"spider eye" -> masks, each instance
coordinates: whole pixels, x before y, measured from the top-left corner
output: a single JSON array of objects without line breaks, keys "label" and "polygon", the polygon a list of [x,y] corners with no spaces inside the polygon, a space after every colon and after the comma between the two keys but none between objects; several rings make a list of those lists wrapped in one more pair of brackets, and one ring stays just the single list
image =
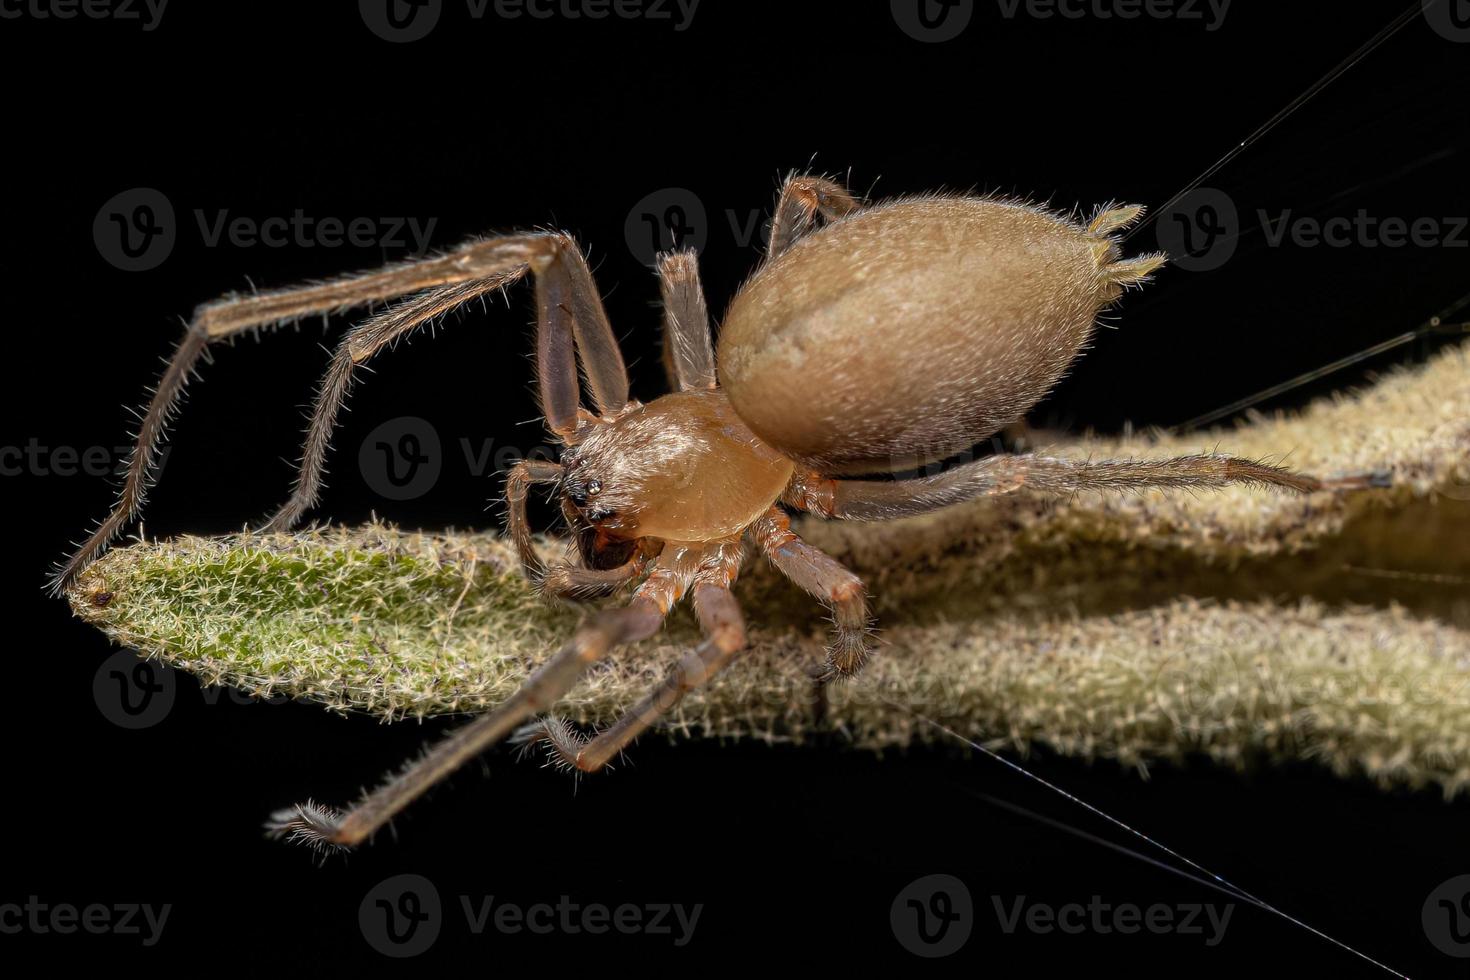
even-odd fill
[{"label": "spider eye", "polygon": [[576,506],[581,508],[586,506],[590,498],[597,496],[602,490],[602,483],[596,479],[592,479],[583,484],[572,484],[567,491],[567,495]]}]

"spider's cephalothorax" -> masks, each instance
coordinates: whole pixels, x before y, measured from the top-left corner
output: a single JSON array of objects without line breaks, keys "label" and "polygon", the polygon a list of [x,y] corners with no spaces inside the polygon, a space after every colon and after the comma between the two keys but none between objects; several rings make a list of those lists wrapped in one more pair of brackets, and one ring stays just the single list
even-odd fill
[{"label": "spider's cephalothorax", "polygon": [[717,389],[678,391],[623,413],[609,424],[592,426],[586,436],[564,454],[562,492],[587,523],[614,540],[653,538],[667,541],[706,542],[738,537],[774,504],[791,480],[795,464],[755,436],[734,410],[724,392]]},{"label": "spider's cephalothorax", "polygon": [[[190,372],[210,342],[250,329],[410,294],[410,298],[358,324],[340,344],[316,398],[295,491],[266,527],[289,529],[315,502],[331,432],[356,368],[392,342],[444,313],[529,275],[536,283],[538,393],[549,430],[565,447],[561,461],[527,460],[507,477],[508,526],[529,577],[552,595],[585,598],[633,589],[628,602],[597,611],[505,703],[437,746],[424,759],[343,814],[310,805],[282,811],[271,824],[276,833],[319,844],[348,846],[361,842],[434,782],[552,706],[572,688],[588,664],[655,633],[674,604],[690,595],[707,639],[682,657],[662,683],[609,729],[586,741],[563,724],[543,722],[523,731],[572,767],[597,770],[690,690],[704,683],[745,646],[745,626],[731,589],[747,549],[755,550],[833,611],[834,638],[818,680],[852,675],[867,658],[869,618],[861,580],[792,531],[790,509],[826,518],[869,520],[915,515],[977,496],[1009,492],[1218,486],[1241,481],[1312,491],[1320,481],[1218,454],[1149,461],[1078,461],[1034,455],[994,455],[917,479],[862,479],[953,456],[1022,417],[1058,380],[1085,345],[1100,311],[1163,264],[1163,255],[1121,258],[1116,234],[1143,213],[1139,207],[1103,208],[1086,224],[1018,201],[935,195],[864,205],[835,182],[798,175],[785,182],[773,216],[766,260],[734,298],[722,323],[717,359],[694,252],[661,255],[658,270],[664,306],[664,362],[676,391],[643,405],[631,400],[623,361],[582,252],[564,233],[537,232],[472,241],[445,255],[307,287],[223,299],[200,308],[147,409],[118,506],[57,576],[60,587],[91,563],[140,507],[164,426]],[[580,561],[542,564],[526,518],[527,491],[536,484],[557,486]]]}]

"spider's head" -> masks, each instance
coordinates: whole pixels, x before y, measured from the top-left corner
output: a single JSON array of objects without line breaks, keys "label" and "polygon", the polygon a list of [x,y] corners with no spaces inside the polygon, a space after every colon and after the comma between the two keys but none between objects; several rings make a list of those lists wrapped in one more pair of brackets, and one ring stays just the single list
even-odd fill
[{"label": "spider's head", "polygon": [[594,478],[583,484],[567,487],[563,494],[563,510],[569,524],[584,567],[595,569],[610,569],[625,564],[632,556],[638,545],[636,538],[620,535],[616,514],[607,510],[597,502],[601,494],[600,482]]},{"label": "spider's head", "polygon": [[609,447],[599,445],[599,440],[590,440],[563,454],[565,472],[561,487],[562,507],[585,568],[610,569],[626,563],[637,548],[637,487],[630,484],[608,458]]}]

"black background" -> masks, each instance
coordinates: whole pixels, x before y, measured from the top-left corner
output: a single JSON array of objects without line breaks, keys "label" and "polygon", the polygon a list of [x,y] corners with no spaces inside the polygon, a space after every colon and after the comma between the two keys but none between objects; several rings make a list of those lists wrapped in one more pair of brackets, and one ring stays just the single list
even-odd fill
[{"label": "black background", "polygon": [[[691,189],[708,213],[702,272],[713,309],[721,310],[759,254],[729,228],[768,212],[780,174],[810,164],[876,196],[950,187],[1020,194],[1068,209],[1118,198],[1157,206],[1396,15],[1403,3],[1232,3],[1224,20],[1006,17],[985,1],[956,40],[926,44],[905,33],[885,3],[701,3],[686,31],[667,19],[472,18],[452,0],[426,39],[390,44],[368,30],[355,4],[171,4],[154,31],[122,19],[0,19],[6,101],[6,446],[114,447],[193,305],[249,283],[277,286],[404,257],[408,247],[274,247],[205,242],[194,215],[435,218],[434,248],[486,231],[555,224],[586,242],[642,398],[660,393],[655,281],[624,233],[635,204],[670,186]],[[113,726],[91,694],[109,645],[40,591],[46,569],[111,502],[108,479],[32,469],[6,479],[7,785],[0,901],[173,903],[172,918],[155,948],[123,936],[0,936],[54,958],[80,955],[293,971],[381,961],[363,940],[357,906],[378,881],[409,871],[431,879],[447,906],[443,935],[419,963],[477,969],[637,964],[923,967],[893,939],[888,904],[916,876],[940,872],[964,878],[977,901],[976,931],[963,951],[933,967],[1011,973],[1090,962],[1154,973],[1318,965],[1335,972],[1371,971],[1322,940],[1243,905],[1216,949],[1195,936],[1003,935],[988,896],[1123,903],[1226,901],[1201,886],[986,803],[983,792],[1116,840],[1106,825],[983,758],[940,747],[874,758],[833,744],[799,749],[646,740],[618,772],[580,784],[497,752],[411,810],[369,850],[317,868],[307,853],[263,842],[258,824],[271,808],[309,796],[342,802],[446,724],[383,726],[306,706],[243,704],[180,675],[168,717],[139,732]],[[1211,181],[1235,200],[1245,225],[1233,258],[1208,274],[1173,270],[1136,296],[1034,420],[1073,429],[1174,423],[1410,328],[1470,289],[1466,248],[1269,247],[1255,213],[1450,217],[1470,213],[1465,167],[1470,50],[1416,21]],[[1424,940],[1419,907],[1435,885],[1466,870],[1465,804],[1425,793],[1386,793],[1306,767],[1229,774],[1202,763],[1138,774],[1037,754],[1028,766],[1317,926],[1415,975],[1464,974]],[[355,522],[374,512],[409,526],[488,525],[500,484],[451,453],[435,490],[409,503],[378,498],[355,465],[363,435],[389,418],[421,414],[454,446],[461,436],[525,450],[543,441],[529,384],[529,303],[525,291],[377,361],[343,425],[322,515]],[[223,348],[191,394],[147,518],[148,533],[232,531],[284,499],[305,404],[341,322]],[[580,902],[703,902],[694,941],[676,950],[667,937],[469,935],[457,895],[528,904],[566,894]],[[105,201],[139,186],[159,189],[176,210],[176,243],[156,269],[129,273],[110,264],[92,226]],[[1273,403],[1282,407],[1367,376],[1357,369]],[[1367,363],[1377,369],[1424,356],[1422,343]]]}]

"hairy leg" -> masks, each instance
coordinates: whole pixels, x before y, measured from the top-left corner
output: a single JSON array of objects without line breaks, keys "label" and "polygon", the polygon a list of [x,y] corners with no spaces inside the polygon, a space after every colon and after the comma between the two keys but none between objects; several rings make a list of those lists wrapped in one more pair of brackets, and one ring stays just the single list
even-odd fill
[{"label": "hairy leg", "polygon": [[609,728],[589,740],[559,718],[549,718],[525,729],[516,738],[526,744],[545,742],[553,760],[561,765],[590,773],[602,768],[690,692],[703,685],[730,662],[747,644],[744,618],[731,589],[741,558],[739,545],[716,545],[705,550],[705,559],[694,580],[693,593],[696,612],[706,639],[684,655],[663,681]]},{"label": "hairy leg", "polygon": [[311,414],[297,478],[290,498],[265,525],[264,530],[288,530],[316,503],[332,432],[350,388],[354,369],[428,321],[493,290],[513,283],[530,270],[536,279],[538,392],[548,427],[563,442],[574,442],[581,421],[578,358],[599,414],[611,415],[625,407],[628,395],[628,379],[624,363],[584,259],[575,242],[561,233],[508,236],[502,249],[516,264],[501,275],[427,291],[354,327],[341,341],[319,388]]},{"label": "hairy leg", "polygon": [[663,334],[665,367],[673,387],[679,391],[715,388],[717,381],[708,312],[699,276],[697,253],[690,248],[679,252],[662,253],[656,258],[664,311]]},{"label": "hairy leg", "polygon": [[828,659],[818,675],[819,681],[851,676],[861,670],[868,658],[867,640],[871,619],[868,612],[864,585],[856,575],[834,559],[804,541],[791,530],[789,517],[777,507],[773,508],[752,526],[751,533],[758,546],[781,572],[804,590],[828,605],[832,611],[835,627],[833,642],[828,651]]},{"label": "hairy leg", "polygon": [[561,464],[547,461],[526,459],[516,464],[509,472],[506,482],[507,514],[507,529],[518,554],[524,573],[529,580],[538,583],[544,580],[547,568],[535,551],[532,541],[532,533],[526,512],[526,502],[530,486],[537,484],[554,484],[560,480],[564,471]]},{"label": "hairy leg", "polygon": [[270,837],[321,847],[353,847],[363,842],[425,791],[504,738],[527,719],[549,709],[575,685],[589,665],[609,655],[617,647],[645,639],[657,632],[667,613],[687,585],[689,571],[678,566],[655,568],[627,606],[599,611],[578,628],[572,639],[547,661],[509,699],[489,713],[435,745],[427,754],[343,813],[308,802],[276,812],[266,825]]},{"label": "hairy leg", "polygon": [[809,473],[794,479],[783,500],[789,504],[823,517],[859,520],[883,520],[926,513],[980,496],[1008,493],[1024,489],[1055,493],[1071,493],[1084,490],[1129,490],[1149,488],[1215,489],[1238,483],[1268,486],[1306,493],[1324,489],[1347,489],[1369,485],[1372,478],[1358,477],[1323,480],[1262,463],[1221,454],[1203,454],[1153,460],[1084,460],[1028,455],[994,455],[927,477],[892,481],[836,480]]},{"label": "hairy leg", "polygon": [[[272,329],[312,315],[330,316],[357,307],[426,290],[515,274],[527,262],[524,245],[529,235],[471,241],[441,256],[386,266],[373,271],[304,286],[247,295],[231,294],[197,308],[182,340],[178,344],[145,409],[127,465],[123,485],[110,513],[55,573],[50,584],[57,595],[107,549],[112,540],[139,514],[146,500],[166,432],[187,383],[210,344],[253,329]],[[617,400],[617,373],[604,371],[598,375],[607,398]],[[604,339],[595,339],[588,349],[601,353],[613,342],[609,328]],[[584,263],[574,278],[591,282]],[[327,381],[339,386],[345,382],[334,372]],[[588,333],[596,334],[595,324],[589,322]],[[626,374],[622,398],[626,400]]]},{"label": "hairy leg", "polygon": [[340,342],[316,392],[291,496],[259,529],[266,532],[290,530],[316,502],[320,491],[331,437],[339,412],[351,389],[355,367],[379,349],[405,336],[424,324],[492,291],[513,283],[524,274],[525,267],[523,263],[516,269],[497,276],[430,290],[393,307],[353,328]]},{"label": "hairy leg", "polygon": [[837,220],[859,209],[860,203],[845,187],[830,180],[809,175],[791,175],[783,184],[772,219],[767,256],[771,259],[777,257],[812,230],[819,215],[827,221]]},{"label": "hairy leg", "polygon": [[555,484],[561,480],[565,470],[561,464],[542,460],[526,459],[516,464],[507,476],[506,489],[508,533],[516,549],[525,576],[545,593],[556,597],[583,600],[610,595],[642,574],[659,551],[642,543],[627,563],[611,569],[589,569],[561,562],[547,566],[536,552],[526,510],[529,488],[533,485]]},{"label": "hairy leg", "polygon": [[545,594],[561,598],[583,601],[601,598],[612,594],[633,581],[647,568],[648,560],[641,552],[636,554],[623,565],[608,569],[589,569],[563,562],[553,564],[549,566],[540,582],[541,591]]}]

